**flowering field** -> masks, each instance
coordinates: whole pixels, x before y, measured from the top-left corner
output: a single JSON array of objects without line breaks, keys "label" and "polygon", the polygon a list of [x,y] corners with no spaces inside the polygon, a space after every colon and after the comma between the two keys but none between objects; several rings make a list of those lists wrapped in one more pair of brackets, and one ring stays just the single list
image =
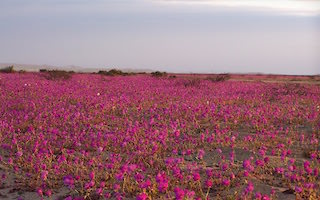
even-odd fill
[{"label": "flowering field", "polygon": [[[157,78],[145,75],[111,77],[94,74],[73,74],[69,80],[48,80],[39,73],[11,74],[0,74],[0,155],[1,195],[9,197],[10,192],[22,199],[28,199],[27,192],[36,194],[33,199],[114,199],[262,199],[320,199],[320,149],[319,145],[320,133],[320,86],[313,84],[268,83],[256,81],[246,82],[236,81],[214,82],[205,79],[167,78]],[[12,188],[7,194],[3,194],[7,188]]]}]

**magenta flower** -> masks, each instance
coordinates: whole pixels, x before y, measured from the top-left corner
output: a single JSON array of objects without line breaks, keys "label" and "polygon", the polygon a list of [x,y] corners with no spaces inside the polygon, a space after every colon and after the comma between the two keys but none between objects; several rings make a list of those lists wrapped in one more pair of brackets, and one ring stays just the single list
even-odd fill
[{"label": "magenta flower", "polygon": [[65,200],[72,200],[74,199],[70,196],[69,196],[64,199]]},{"label": "magenta flower", "polygon": [[301,193],[303,190],[301,187],[297,186],[296,185],[295,190],[297,193]]},{"label": "magenta flower", "polygon": [[205,187],[207,188],[211,188],[213,184],[212,180],[209,179],[205,181]]},{"label": "magenta flower", "polygon": [[23,152],[22,151],[18,151],[16,154],[17,159],[18,158],[22,156],[23,154]]},{"label": "magenta flower", "polygon": [[222,184],[225,186],[229,186],[230,184],[230,180],[228,179],[223,179]]},{"label": "magenta flower", "polygon": [[163,193],[166,192],[166,191],[168,187],[168,182],[164,180],[165,181],[161,181],[159,184],[158,182],[158,187],[159,191]]},{"label": "magenta flower", "polygon": [[68,175],[64,177],[63,180],[64,184],[67,186],[72,188],[74,185],[74,180],[72,176],[70,175]]},{"label": "magenta flower", "polygon": [[48,171],[44,170],[41,172],[41,178],[43,181],[47,180]]},{"label": "magenta flower", "polygon": [[93,171],[91,172],[90,172],[89,176],[90,180],[94,180],[95,176],[95,172]]},{"label": "magenta flower", "polygon": [[41,188],[39,188],[37,189],[37,193],[39,196],[43,196],[43,192]]},{"label": "magenta flower", "polygon": [[254,189],[254,187],[252,183],[250,181],[245,189],[245,194],[247,194],[251,193]]},{"label": "magenta flower", "polygon": [[136,200],[147,200],[148,199],[148,195],[144,193],[139,194],[137,195]]},{"label": "magenta flower", "polygon": [[195,181],[199,181],[200,179],[200,174],[198,172],[194,172],[193,175],[193,180]]},{"label": "magenta flower", "polygon": [[205,155],[205,151],[202,149],[200,149],[198,155],[198,159],[202,160],[204,155]]},{"label": "magenta flower", "polygon": [[184,199],[185,193],[185,191],[184,190],[179,188],[180,187],[176,187],[174,190],[175,194],[177,200],[181,200]]}]

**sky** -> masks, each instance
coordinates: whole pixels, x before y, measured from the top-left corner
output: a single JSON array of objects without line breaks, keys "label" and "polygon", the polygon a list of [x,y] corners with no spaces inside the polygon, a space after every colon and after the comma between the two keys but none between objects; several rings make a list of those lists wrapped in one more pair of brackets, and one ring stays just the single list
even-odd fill
[{"label": "sky", "polygon": [[262,73],[285,74],[320,74],[320,1],[313,0],[175,0],[0,0],[0,63],[11,63],[64,66],[73,65],[96,68],[143,69],[160,70],[170,72],[199,73]]}]

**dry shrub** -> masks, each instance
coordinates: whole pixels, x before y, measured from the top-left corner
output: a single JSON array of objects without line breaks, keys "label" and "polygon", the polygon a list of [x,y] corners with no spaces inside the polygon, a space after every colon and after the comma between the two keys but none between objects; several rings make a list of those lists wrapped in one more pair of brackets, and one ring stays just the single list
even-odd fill
[{"label": "dry shrub", "polygon": [[46,70],[44,73],[44,77],[48,80],[67,80],[71,78],[73,73],[74,73],[73,71],[67,72],[69,71],[59,70]]},{"label": "dry shrub", "polygon": [[201,81],[199,78],[196,78],[192,79],[188,79],[183,81],[183,85],[186,87],[200,87]]},{"label": "dry shrub", "polygon": [[15,72],[14,67],[15,66],[10,66],[0,69],[0,72],[3,73],[14,73]]},{"label": "dry shrub", "polygon": [[213,82],[223,82],[229,80],[231,78],[229,74],[215,74],[217,75],[212,75],[208,77],[207,76],[207,80],[209,80]]},{"label": "dry shrub", "polygon": [[166,72],[154,71],[156,72],[152,72],[151,75],[154,77],[163,77],[167,76],[167,73]]},{"label": "dry shrub", "polygon": [[122,76],[133,75],[137,73],[130,73],[124,72],[120,70],[116,69],[112,69],[108,71],[101,70],[97,73],[99,74],[109,76]]}]

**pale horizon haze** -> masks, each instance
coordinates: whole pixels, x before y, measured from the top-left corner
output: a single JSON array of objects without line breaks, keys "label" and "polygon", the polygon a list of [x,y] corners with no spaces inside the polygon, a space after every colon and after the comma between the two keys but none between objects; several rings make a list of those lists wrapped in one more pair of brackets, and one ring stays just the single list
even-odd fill
[{"label": "pale horizon haze", "polygon": [[181,73],[261,73],[306,75],[320,74],[320,1],[314,0],[207,0],[0,0],[0,63],[12,63],[62,66],[75,65],[91,68],[147,69]]}]

